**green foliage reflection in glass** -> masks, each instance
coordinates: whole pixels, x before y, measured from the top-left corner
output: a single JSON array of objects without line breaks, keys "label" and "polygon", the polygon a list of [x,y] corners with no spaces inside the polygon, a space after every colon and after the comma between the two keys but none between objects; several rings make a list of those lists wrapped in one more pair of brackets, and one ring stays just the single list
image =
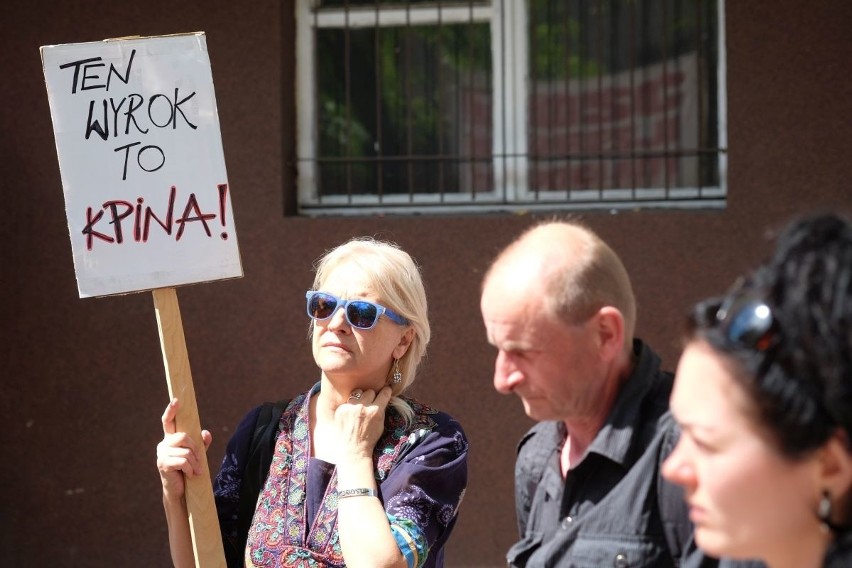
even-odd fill
[{"label": "green foliage reflection in glass", "polygon": [[695,50],[700,37],[704,50],[715,50],[716,20],[717,7],[714,1],[697,2],[680,0],[614,0],[558,2],[551,0],[528,0],[530,33],[530,59],[533,76],[541,79],[585,78],[622,71],[634,67],[642,67]]},{"label": "green foliage reflection in glass", "polygon": [[[319,157],[324,158],[356,158],[349,161],[321,162],[323,194],[377,193],[380,183],[383,193],[455,191],[459,184],[451,179],[458,174],[458,160],[396,160],[377,165],[375,160],[357,161],[362,157],[459,155],[463,97],[472,90],[483,90],[490,95],[491,69],[490,33],[487,24],[424,26],[317,30],[317,76],[319,84]],[[443,184],[438,181],[437,175],[444,176]]]}]

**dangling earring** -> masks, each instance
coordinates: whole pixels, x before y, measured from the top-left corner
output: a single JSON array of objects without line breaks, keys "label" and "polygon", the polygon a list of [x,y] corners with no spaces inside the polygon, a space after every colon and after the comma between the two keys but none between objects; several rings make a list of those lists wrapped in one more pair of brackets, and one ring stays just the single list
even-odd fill
[{"label": "dangling earring", "polygon": [[399,369],[399,359],[394,359],[393,367],[392,380],[393,383],[397,384],[401,383],[402,379],[402,375]]},{"label": "dangling earring", "polygon": [[834,528],[831,520],[832,504],[829,492],[824,490],[818,506],[817,515],[820,522],[823,532],[827,533]]}]

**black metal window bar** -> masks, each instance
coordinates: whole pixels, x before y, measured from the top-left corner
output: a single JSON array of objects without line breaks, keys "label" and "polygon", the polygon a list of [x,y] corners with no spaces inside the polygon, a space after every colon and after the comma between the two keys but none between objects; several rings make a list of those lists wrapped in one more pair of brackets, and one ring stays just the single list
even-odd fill
[{"label": "black metal window bar", "polygon": [[341,213],[516,210],[521,209],[675,207],[716,207],[725,205],[725,170],[723,0],[568,0],[410,1],[298,0],[299,27],[299,208],[303,214]]}]

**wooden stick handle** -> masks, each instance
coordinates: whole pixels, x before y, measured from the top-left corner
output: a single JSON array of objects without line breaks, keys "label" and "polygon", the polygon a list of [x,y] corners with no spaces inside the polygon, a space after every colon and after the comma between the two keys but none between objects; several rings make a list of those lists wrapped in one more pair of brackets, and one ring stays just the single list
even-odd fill
[{"label": "wooden stick handle", "polygon": [[[176,429],[190,435],[197,448],[205,448],[201,435],[201,428],[180,312],[175,289],[170,287],[152,290],[170,398],[179,398],[180,403],[176,417]],[[226,564],[206,454],[201,461],[202,475],[186,478],[186,500],[196,568],[225,568]]]}]

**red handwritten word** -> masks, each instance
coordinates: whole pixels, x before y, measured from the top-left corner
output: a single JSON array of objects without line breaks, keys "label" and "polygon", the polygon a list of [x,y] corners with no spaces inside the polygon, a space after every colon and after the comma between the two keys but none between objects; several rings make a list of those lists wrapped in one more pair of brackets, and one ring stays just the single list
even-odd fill
[{"label": "red handwritten word", "polygon": [[[104,202],[98,210],[88,206],[86,213],[86,224],[81,232],[86,238],[87,251],[93,250],[95,240],[118,245],[125,242],[125,224],[129,225],[133,242],[147,243],[151,233],[152,221],[169,236],[173,235],[176,242],[180,241],[189,223],[198,223],[208,238],[212,233],[209,222],[217,218],[217,213],[203,213],[194,192],[190,193],[181,215],[175,217],[175,204],[177,197],[177,186],[171,186],[169,197],[165,212],[159,217],[150,206],[145,206],[143,197],[137,198],[135,205],[125,200],[111,200]],[[227,183],[217,185],[219,197],[219,220],[222,227],[226,226]],[[219,236],[224,240],[228,240],[228,232],[222,231]]]}]

